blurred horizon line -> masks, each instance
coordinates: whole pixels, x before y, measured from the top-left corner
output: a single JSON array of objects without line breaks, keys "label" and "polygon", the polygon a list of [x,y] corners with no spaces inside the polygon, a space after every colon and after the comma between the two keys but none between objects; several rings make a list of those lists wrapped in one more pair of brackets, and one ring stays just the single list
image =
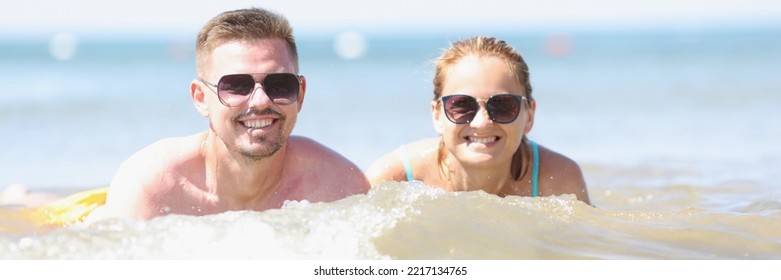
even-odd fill
[{"label": "blurred horizon line", "polygon": [[[415,29],[407,28],[346,26],[314,27],[305,26],[301,28],[294,27],[294,32],[297,37],[327,37],[334,36],[347,31],[361,33],[365,35],[404,36],[413,36],[439,34],[446,35],[473,34],[495,34],[522,33],[533,34],[570,33],[574,34],[581,33],[646,32],[724,32],[737,32],[768,31],[781,30],[781,21],[760,20],[748,22],[731,22],[727,21],[692,24],[645,24],[639,23],[618,25],[610,24],[526,24],[516,28],[508,26],[479,26],[445,30],[438,28],[421,28]],[[113,38],[137,39],[142,38],[148,39],[163,38],[181,39],[195,37],[198,31],[194,29],[169,28],[157,29],[99,28],[94,29],[76,28],[55,28],[23,30],[12,30],[0,28],[0,42],[6,40],[49,40],[52,36],[62,33],[71,33],[82,39]]]}]

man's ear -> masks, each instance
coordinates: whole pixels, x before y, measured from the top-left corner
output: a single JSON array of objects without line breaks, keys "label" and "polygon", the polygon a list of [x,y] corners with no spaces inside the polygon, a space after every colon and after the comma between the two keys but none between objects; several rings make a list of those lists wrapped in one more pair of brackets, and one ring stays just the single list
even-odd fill
[{"label": "man's ear", "polygon": [[306,79],[302,74],[300,77],[300,89],[297,101],[298,105],[298,111],[300,112],[302,108],[305,96],[306,90]]},{"label": "man's ear", "polygon": [[205,94],[202,88],[202,84],[197,80],[192,80],[190,87],[191,97],[194,105],[197,111],[204,117],[209,118],[209,111],[208,106],[205,100]]},{"label": "man's ear", "polygon": [[442,127],[440,119],[442,118],[442,111],[440,110],[440,106],[438,106],[439,102],[435,100],[431,102],[431,106],[430,110],[431,110],[433,124],[434,128],[438,135],[442,135],[444,131],[443,127]]}]

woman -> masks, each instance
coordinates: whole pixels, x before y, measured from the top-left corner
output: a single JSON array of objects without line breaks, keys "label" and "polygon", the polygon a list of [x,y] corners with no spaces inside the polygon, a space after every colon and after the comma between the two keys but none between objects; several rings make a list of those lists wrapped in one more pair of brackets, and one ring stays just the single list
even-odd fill
[{"label": "woman", "polygon": [[508,195],[529,196],[544,196],[572,194],[585,203],[590,204],[584,180],[579,166],[572,160],[552,150],[537,144],[526,137],[533,127],[536,105],[536,101],[532,98],[528,67],[523,59],[512,46],[501,40],[489,37],[476,37],[456,42],[437,59],[434,81],[434,97],[431,103],[431,110],[434,126],[439,138],[422,140],[405,145],[378,160],[366,171],[373,186],[389,181],[418,180],[430,186],[441,188],[447,191],[466,191],[481,190],[504,197]]}]

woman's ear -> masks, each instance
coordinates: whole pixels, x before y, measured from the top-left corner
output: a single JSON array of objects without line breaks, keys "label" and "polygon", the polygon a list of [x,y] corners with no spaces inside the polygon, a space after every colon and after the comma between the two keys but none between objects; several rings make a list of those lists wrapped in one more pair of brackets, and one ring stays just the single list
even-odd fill
[{"label": "woman's ear", "polygon": [[441,109],[440,111],[440,106],[438,106],[439,102],[435,100],[431,102],[431,106],[430,110],[431,110],[433,124],[434,128],[438,135],[442,135],[444,130],[441,123],[442,113]]},{"label": "woman's ear", "polygon": [[205,100],[205,94],[202,89],[201,84],[198,80],[192,80],[190,87],[191,97],[194,105],[197,111],[204,117],[209,118],[209,112],[208,105]]},{"label": "woman's ear", "polygon": [[533,128],[536,109],[536,101],[532,99],[529,103],[528,110],[526,110],[527,116],[527,118],[524,130],[524,135],[529,133],[532,129]]}]

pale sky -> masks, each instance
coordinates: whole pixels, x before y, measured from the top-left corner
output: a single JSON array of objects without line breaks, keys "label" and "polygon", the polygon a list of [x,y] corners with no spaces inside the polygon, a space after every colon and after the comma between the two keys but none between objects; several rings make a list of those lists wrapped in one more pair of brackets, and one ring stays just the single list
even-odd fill
[{"label": "pale sky", "polygon": [[149,0],[118,1],[96,0],[28,0],[6,2],[0,10],[0,34],[18,33],[91,32],[179,32],[194,33],[211,17],[223,11],[254,6],[269,8],[287,16],[298,32],[334,29],[416,30],[427,29],[516,26],[517,28],[552,27],[651,25],[690,25],[721,24],[732,25],[766,23],[781,25],[781,0],[639,0],[635,1],[617,0],[480,0],[476,1],[456,0],[405,0],[383,1],[352,0],[314,1],[275,0],[173,1]]}]

